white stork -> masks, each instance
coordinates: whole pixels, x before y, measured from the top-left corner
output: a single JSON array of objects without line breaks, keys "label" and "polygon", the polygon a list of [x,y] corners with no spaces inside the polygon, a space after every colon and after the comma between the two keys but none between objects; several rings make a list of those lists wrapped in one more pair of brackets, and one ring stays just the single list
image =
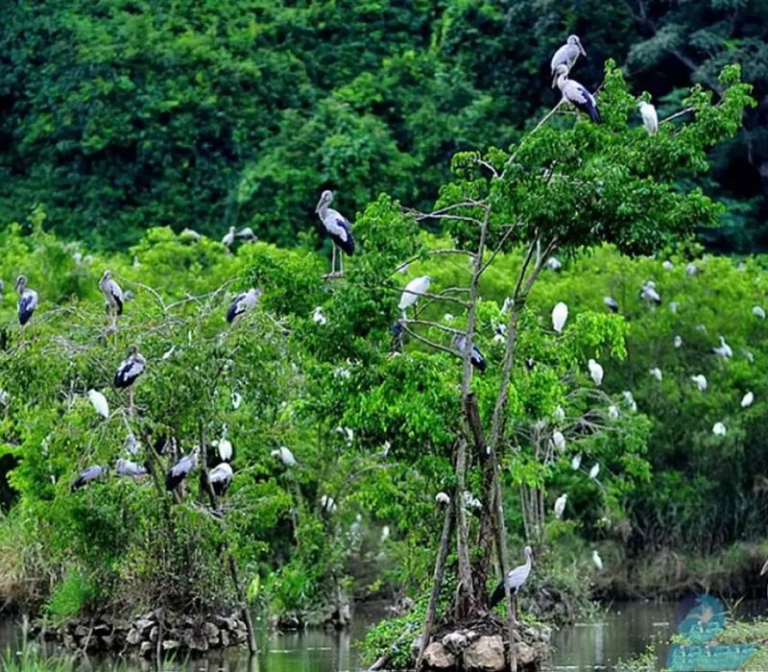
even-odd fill
[{"label": "white stork", "polygon": [[586,53],[578,36],[572,35],[567,38],[566,44],[563,45],[556,51],[551,60],[551,74],[553,78],[552,87],[554,88],[557,83],[557,74],[560,66],[565,66],[565,75],[569,74],[578,58],[580,54],[586,57]]},{"label": "white stork", "polygon": [[190,453],[180,459],[166,472],[165,479],[166,487],[168,491],[172,491],[176,489],[197,465],[197,459],[200,448],[196,446]]},{"label": "white stork", "polygon": [[116,327],[117,318],[123,314],[123,291],[116,281],[112,278],[112,274],[110,270],[105,270],[103,275],[99,283],[99,287],[105,299],[108,319],[112,328]]},{"label": "white stork", "polygon": [[644,126],[649,135],[655,135],[658,131],[659,124],[658,117],[655,107],[651,104],[645,101],[641,101],[638,105]]},{"label": "white stork", "polygon": [[345,254],[353,256],[355,245],[350,222],[337,211],[329,207],[334,197],[333,191],[326,190],[322,192],[321,197],[316,207],[316,211],[327,233],[333,242],[331,276],[343,276],[343,257],[339,254],[339,268],[336,272],[336,249],[337,245]]},{"label": "white stork", "polygon": [[557,85],[561,92],[564,100],[570,103],[580,111],[586,113],[594,123],[598,124],[602,122],[595,98],[583,85],[574,80],[568,79],[568,68],[564,63],[556,67],[556,79]]},{"label": "white stork", "polygon": [[146,359],[139,352],[137,346],[131,345],[128,351],[128,357],[120,363],[113,381],[115,389],[129,389],[129,404],[128,409],[129,413],[134,413],[135,409],[134,402],[134,384],[139,377],[144,373],[146,366]]},{"label": "white stork", "polygon": [[231,324],[236,318],[256,306],[262,293],[261,289],[252,288],[247,291],[239,294],[235,297],[227,312],[226,318],[227,322]]}]

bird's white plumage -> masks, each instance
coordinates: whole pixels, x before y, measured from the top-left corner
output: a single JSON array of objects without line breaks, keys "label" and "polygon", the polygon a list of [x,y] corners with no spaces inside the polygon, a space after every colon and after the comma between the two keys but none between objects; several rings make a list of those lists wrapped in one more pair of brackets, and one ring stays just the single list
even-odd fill
[{"label": "bird's white plumage", "polygon": [[216,447],[218,451],[220,459],[224,462],[228,462],[232,459],[233,451],[233,446],[231,442],[226,438],[223,435],[222,438],[217,441]]},{"label": "bird's white plumage", "polygon": [[563,452],[566,448],[567,443],[565,437],[561,431],[557,430],[552,434],[552,442],[554,446],[558,451]]},{"label": "bird's white plumage", "polygon": [[695,263],[691,262],[686,267],[686,274],[690,277],[692,277],[698,274],[699,270],[698,266]]},{"label": "bird's white plumage", "polygon": [[604,370],[602,366],[597,361],[593,359],[589,359],[588,364],[590,375],[592,379],[596,386],[601,386],[603,380],[604,374]]},{"label": "bird's white plumage", "polygon": [[566,492],[559,497],[557,499],[554,506],[554,514],[557,519],[561,519],[563,515],[566,505],[568,496]]},{"label": "bird's white plumage", "polygon": [[592,550],[592,560],[594,565],[598,571],[603,571],[603,562],[597,550]]},{"label": "bird's white plumage", "polygon": [[678,349],[682,346],[683,342],[682,338],[678,335],[676,335],[673,342],[676,349]]},{"label": "bird's white plumage", "polygon": [[554,256],[548,259],[544,264],[545,268],[556,272],[562,270],[562,262]]},{"label": "bird's white plumage", "polygon": [[589,474],[589,478],[595,480],[598,476],[600,471],[600,467],[599,463],[597,463],[590,469]]},{"label": "bird's white plumage", "polygon": [[96,412],[101,416],[105,418],[109,418],[109,405],[105,396],[97,390],[92,389],[87,392],[88,397]]},{"label": "bird's white plumage", "polygon": [[312,314],[312,318],[314,322],[320,325],[324,325],[328,322],[321,307],[317,306],[314,310]]},{"label": "bird's white plumage", "polygon": [[559,422],[563,422],[566,416],[565,412],[561,405],[558,405],[554,411],[552,417],[555,421]]},{"label": "bird's white plumage", "polygon": [[436,504],[443,506],[450,504],[450,496],[446,493],[442,491],[436,494],[435,500]]},{"label": "bird's white plumage", "polygon": [[220,483],[231,480],[233,476],[233,470],[231,466],[228,462],[222,462],[211,470],[209,473],[209,479],[212,484]]},{"label": "bird's white plumage", "polygon": [[636,402],[631,391],[626,390],[622,393],[626,405],[629,407],[632,412],[636,412],[638,407]]},{"label": "bird's white plumage", "polygon": [[322,495],[320,499],[320,505],[322,510],[328,513],[333,513],[337,510],[337,506],[335,500],[331,497],[327,495]]},{"label": "bird's white plumage", "polygon": [[754,401],[754,396],[753,392],[748,391],[743,397],[741,401],[741,407],[744,408],[751,406]]},{"label": "bird's white plumage", "polygon": [[661,298],[659,293],[656,289],[654,281],[648,281],[643,287],[641,291],[641,298],[648,301],[658,304],[662,303],[661,302]]},{"label": "bird's white plumage", "polygon": [[552,310],[552,323],[554,331],[561,334],[568,317],[569,312],[567,304],[563,302],[558,302]]},{"label": "bird's white plumage", "polygon": [[416,303],[420,295],[428,291],[431,284],[431,276],[420,276],[410,281],[405,287],[400,299],[399,306],[400,310],[405,310]]},{"label": "bird's white plumage", "polygon": [[639,105],[640,112],[644,126],[649,135],[655,135],[658,131],[659,124],[657,112],[654,106],[648,102],[642,101]]},{"label": "bird's white plumage", "polygon": [[511,570],[508,575],[507,580],[510,590],[518,591],[527,580],[530,574],[533,554],[532,548],[526,545],[524,552],[526,559],[526,563]]},{"label": "bird's white plumage", "polygon": [[227,247],[231,247],[234,244],[236,236],[236,231],[235,227],[230,227],[228,233],[223,237],[221,242]]},{"label": "bird's white plumage", "polygon": [[707,389],[707,385],[708,385],[706,377],[702,374],[696,374],[698,375],[691,376],[691,380],[696,384],[699,391],[704,393]]},{"label": "bird's white plumage", "polygon": [[661,382],[663,378],[663,375],[661,369],[657,367],[653,367],[655,368],[650,369],[649,374],[653,377],[658,381]]},{"label": "bird's white plumage", "polygon": [[674,264],[670,260],[666,260],[662,263],[662,267],[667,270],[673,270],[674,268]]},{"label": "bird's white plumage", "polygon": [[614,420],[619,418],[619,410],[617,406],[612,404],[608,408],[608,414],[609,418]]},{"label": "bird's white plumage", "polygon": [[571,466],[572,470],[576,471],[580,468],[581,464],[582,458],[581,454],[577,454],[572,458],[571,462]]},{"label": "bird's white plumage", "polygon": [[280,459],[285,466],[289,467],[293,467],[297,465],[297,462],[291,450],[285,446],[281,446],[280,448],[272,451],[271,455]]},{"label": "bird's white plumage", "polygon": [[752,308],[752,314],[761,319],[765,319],[766,317],[766,312],[763,308],[759,306],[756,306]]},{"label": "bird's white plumage", "polygon": [[713,348],[713,352],[724,358],[732,358],[733,354],[732,348],[728,345],[723,336],[719,336],[720,346]]},{"label": "bird's white plumage", "polygon": [[714,424],[712,430],[713,434],[717,436],[725,436],[727,432],[725,425],[719,421]]}]

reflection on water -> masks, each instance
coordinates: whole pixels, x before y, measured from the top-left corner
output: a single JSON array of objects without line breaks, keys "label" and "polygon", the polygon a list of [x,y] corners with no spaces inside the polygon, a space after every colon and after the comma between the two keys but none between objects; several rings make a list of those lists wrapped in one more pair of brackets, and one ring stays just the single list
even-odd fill
[{"label": "reflection on water", "polygon": [[[165,662],[162,669],[195,672],[354,672],[361,670],[359,651],[355,645],[364,635],[368,627],[383,615],[379,608],[358,610],[352,630],[344,632],[317,630],[287,633],[270,632],[264,627],[259,628],[258,639],[261,654],[250,661],[246,653],[235,650],[211,652],[205,656]],[[659,670],[666,655],[669,638],[675,631],[675,603],[639,603],[615,605],[595,622],[580,623],[556,632],[553,642],[556,648],[551,659],[544,668],[547,672],[613,669],[619,659],[626,659],[643,652],[650,643],[654,643],[660,656]],[[78,669],[97,672],[149,672],[155,669],[151,662],[118,656],[90,657],[78,660]],[[11,619],[0,622],[0,651],[18,648],[21,636],[19,625]],[[765,612],[765,603],[748,603],[739,612],[752,616]],[[46,644],[45,655],[56,655],[61,653],[53,644]]]}]

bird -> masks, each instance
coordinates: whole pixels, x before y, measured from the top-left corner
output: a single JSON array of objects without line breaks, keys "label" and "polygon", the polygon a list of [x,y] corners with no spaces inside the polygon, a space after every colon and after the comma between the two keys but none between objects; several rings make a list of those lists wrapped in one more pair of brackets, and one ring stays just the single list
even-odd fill
[{"label": "bird", "polygon": [[279,447],[281,448],[272,451],[271,455],[281,460],[284,465],[288,467],[294,467],[298,464],[293,454],[290,449],[284,446]]},{"label": "bird", "polygon": [[692,277],[698,274],[699,270],[698,266],[695,263],[691,262],[686,267],[686,274],[690,277]]},{"label": "bird", "polygon": [[123,444],[125,449],[127,453],[131,455],[135,455],[139,453],[141,446],[135,435],[133,433],[129,433],[126,437]]},{"label": "bird", "polygon": [[146,366],[146,360],[135,345],[131,345],[128,350],[128,357],[120,363],[113,381],[115,389],[129,389],[129,413],[133,413],[135,409],[134,402],[134,384],[139,377],[144,373]]},{"label": "bird", "polygon": [[222,437],[218,440],[214,442],[214,446],[217,448],[220,459],[224,462],[230,462],[233,454],[233,445],[226,437],[226,429],[222,432]]},{"label": "bird", "polygon": [[619,410],[617,406],[615,405],[610,405],[608,408],[608,414],[609,418],[614,420],[619,418]]},{"label": "bird", "polygon": [[217,497],[221,497],[225,495],[231,483],[233,476],[233,470],[231,466],[228,462],[222,462],[211,470],[208,474],[208,480],[213,491]]},{"label": "bird", "polygon": [[600,467],[599,463],[597,463],[590,469],[589,474],[589,478],[593,480],[597,479],[597,475],[598,476],[600,471]]},{"label": "bird", "polygon": [[355,245],[350,222],[336,210],[328,208],[334,197],[333,191],[324,190],[316,207],[316,211],[327,233],[333,241],[331,276],[343,276],[343,257],[339,254],[339,270],[336,272],[336,247],[340,248],[343,252],[350,256],[354,254]]},{"label": "bird", "polygon": [[22,330],[22,339],[27,324],[31,319],[37,307],[39,298],[37,292],[27,287],[27,279],[25,275],[20,275],[15,284],[15,290],[19,296],[18,301],[18,320]]},{"label": "bird", "polygon": [[565,75],[569,74],[578,58],[580,54],[586,57],[586,53],[578,36],[574,35],[570,35],[567,39],[566,44],[563,45],[556,51],[551,60],[551,74],[553,78],[552,87],[556,87],[558,69],[561,65],[565,67]]},{"label": "bird", "polygon": [[238,294],[232,302],[227,312],[226,319],[229,324],[233,323],[236,318],[256,306],[262,293],[261,288],[251,288],[245,292]]},{"label": "bird", "polygon": [[135,462],[121,458],[116,461],[116,474],[119,476],[134,478],[138,478],[147,475],[148,471],[146,467]]},{"label": "bird", "polygon": [[337,510],[337,506],[335,502],[334,498],[327,495],[322,495],[320,499],[320,505],[321,509],[327,513],[333,513]]},{"label": "bird", "polygon": [[716,422],[713,426],[712,431],[714,435],[719,436],[725,436],[727,432],[725,425],[721,422]]},{"label": "bird", "polygon": [[571,466],[572,470],[576,471],[580,468],[581,464],[582,458],[581,454],[577,454],[572,458],[571,462]]},{"label": "bird", "polygon": [[111,327],[115,328],[117,319],[123,312],[123,292],[117,282],[112,278],[112,274],[110,270],[105,270],[103,275],[99,283],[99,287],[105,298],[108,319]]},{"label": "bird", "polygon": [[419,296],[428,291],[430,287],[432,279],[430,276],[420,276],[407,283],[400,298],[399,307],[405,318],[405,311],[417,302]]},{"label": "bird", "polygon": [[674,268],[674,264],[670,260],[666,260],[662,263],[662,267],[666,270],[673,270]]},{"label": "bird", "polygon": [[614,313],[619,313],[620,307],[618,303],[613,297],[609,296],[605,296],[603,300],[604,304],[610,311]]},{"label": "bird", "polygon": [[598,571],[603,571],[603,562],[597,550],[593,548],[592,555],[592,559],[593,563]]},{"label": "bird", "polygon": [[676,335],[673,342],[676,349],[680,348],[682,346],[683,342],[682,338],[678,335]]},{"label": "bird", "polygon": [[657,367],[655,367],[649,370],[650,375],[654,377],[657,381],[661,382],[663,377],[661,369]]},{"label": "bird", "polygon": [[202,237],[198,232],[192,229],[188,228],[184,228],[178,236],[183,240],[188,240],[194,242],[199,242]]},{"label": "bird", "polygon": [[450,496],[446,493],[441,491],[436,495],[435,500],[436,504],[440,506],[447,506],[450,502]]},{"label": "bird", "polygon": [[237,232],[236,237],[247,242],[255,242],[259,239],[254,232],[251,227],[246,227]]},{"label": "bird", "polygon": [[678,311],[679,307],[679,303],[677,302],[671,302],[669,305],[669,310],[675,315]]},{"label": "bird", "polygon": [[563,452],[566,448],[567,443],[563,433],[558,430],[552,433],[552,442],[555,448],[559,451]]},{"label": "bird", "polygon": [[651,104],[645,101],[641,101],[638,105],[644,126],[649,135],[655,135],[658,131],[659,123],[656,108]]},{"label": "bird", "polygon": [[466,490],[462,492],[462,503],[464,508],[470,510],[481,509],[482,505],[481,501],[474,495]]},{"label": "bird", "polygon": [[761,319],[765,319],[766,317],[766,312],[763,308],[759,306],[756,306],[752,308],[752,314]]},{"label": "bird", "polygon": [[174,491],[192,471],[197,465],[197,459],[200,449],[197,445],[189,454],[181,458],[166,471],[165,478],[166,487],[168,491]]},{"label": "bird", "polygon": [[586,113],[594,123],[598,124],[602,122],[595,98],[583,85],[574,80],[568,79],[568,67],[564,64],[560,64],[555,69],[557,85],[561,92],[564,100],[570,103],[580,111]]},{"label": "bird", "polygon": [[236,236],[236,228],[233,226],[231,226],[227,234],[221,240],[222,244],[229,248],[234,244]]},{"label": "bird", "polygon": [[109,418],[110,415],[108,402],[104,394],[94,389],[91,389],[86,393],[91,403],[98,414],[105,418]]},{"label": "bird", "polygon": [[720,346],[712,348],[712,352],[724,358],[732,358],[733,354],[732,348],[728,345],[723,336],[719,336]]},{"label": "bird", "polygon": [[71,484],[71,491],[74,492],[79,489],[94,482],[107,474],[108,466],[95,465],[85,468],[79,475],[75,481]]},{"label": "bird", "polygon": [[562,269],[562,262],[554,256],[551,257],[545,262],[544,267],[550,270],[557,272]]},{"label": "bird", "polygon": [[561,405],[558,405],[555,409],[552,414],[553,419],[558,422],[562,422],[565,420],[566,416],[565,412]]},{"label": "bird", "polygon": [[696,374],[698,375],[691,376],[691,380],[696,383],[697,387],[700,392],[705,392],[707,388],[707,381],[706,377],[702,374]]},{"label": "bird", "polygon": [[601,386],[604,374],[604,370],[602,366],[597,361],[593,359],[589,359],[588,364],[589,371],[592,378],[594,382],[598,387]]},{"label": "bird", "polygon": [[[470,361],[472,366],[482,373],[486,371],[487,367],[487,362],[480,351],[474,343],[471,348]],[[467,347],[466,336],[463,334],[456,334],[453,341],[454,346],[462,356],[466,353]]]},{"label": "bird", "polygon": [[554,331],[558,333],[562,333],[565,324],[568,317],[568,306],[563,302],[558,302],[552,310],[552,322]]},{"label": "bird", "polygon": [[[640,291],[640,298],[658,305],[661,304],[661,298],[655,286],[655,282],[648,280]],[[672,311],[676,313],[676,308]]]},{"label": "bird", "polygon": [[622,393],[625,402],[632,412],[636,412],[638,408],[631,391],[626,390]]},{"label": "bird", "polygon": [[754,400],[754,394],[749,390],[743,397],[741,401],[741,408],[747,408],[751,406]]},{"label": "bird", "polygon": [[[524,554],[526,558],[526,563],[511,570],[507,576],[507,584],[511,594],[517,593],[527,580],[530,574],[532,563],[533,552],[531,546],[526,546],[524,550]],[[490,598],[489,607],[493,608],[502,601],[505,595],[504,581],[502,579],[499,583]]]},{"label": "bird", "polygon": [[312,314],[312,318],[314,322],[320,325],[324,325],[327,323],[327,319],[323,312],[322,308],[318,306],[314,310]]},{"label": "bird", "polygon": [[554,507],[554,514],[557,519],[561,519],[563,515],[567,501],[568,496],[566,492],[556,499]]}]

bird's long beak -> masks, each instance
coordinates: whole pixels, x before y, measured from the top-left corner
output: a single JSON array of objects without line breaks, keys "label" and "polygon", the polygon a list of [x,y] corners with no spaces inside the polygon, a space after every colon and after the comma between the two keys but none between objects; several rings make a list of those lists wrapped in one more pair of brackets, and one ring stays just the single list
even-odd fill
[{"label": "bird's long beak", "polygon": [[322,198],[318,203],[315,210],[316,214],[320,212],[319,211],[323,203],[323,202]]},{"label": "bird's long beak", "polygon": [[581,54],[585,57],[587,57],[587,54],[583,46],[579,45],[579,47]]},{"label": "bird's long beak", "polygon": [[557,72],[553,77],[552,83],[552,87],[553,89],[556,88],[559,75]]}]

